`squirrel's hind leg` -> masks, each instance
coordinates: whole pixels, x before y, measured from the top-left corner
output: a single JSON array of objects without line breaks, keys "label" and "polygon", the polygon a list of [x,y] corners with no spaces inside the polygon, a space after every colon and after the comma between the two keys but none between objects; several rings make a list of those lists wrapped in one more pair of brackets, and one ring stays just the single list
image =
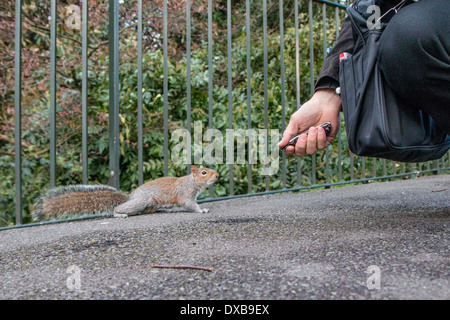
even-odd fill
[{"label": "squirrel's hind leg", "polygon": [[132,199],[114,208],[114,217],[125,217],[130,215],[137,214],[149,208],[149,209],[153,207],[153,202],[145,199],[137,198],[136,199]]},{"label": "squirrel's hind leg", "polygon": [[144,209],[143,213],[146,214],[154,213],[158,208],[158,206],[154,205],[150,205]]}]

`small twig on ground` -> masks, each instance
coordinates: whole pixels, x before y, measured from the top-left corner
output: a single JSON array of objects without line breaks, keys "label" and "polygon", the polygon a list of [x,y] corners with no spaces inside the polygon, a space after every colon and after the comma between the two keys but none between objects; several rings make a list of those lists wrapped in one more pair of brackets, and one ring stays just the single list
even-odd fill
[{"label": "small twig on ground", "polygon": [[433,190],[430,192],[440,192],[445,191],[449,188],[443,188],[445,189]]},{"label": "small twig on ground", "polygon": [[151,267],[156,268],[163,268],[182,269],[191,269],[202,270],[212,272],[214,268],[210,267],[191,266],[187,265],[159,265],[151,263],[150,262]]}]

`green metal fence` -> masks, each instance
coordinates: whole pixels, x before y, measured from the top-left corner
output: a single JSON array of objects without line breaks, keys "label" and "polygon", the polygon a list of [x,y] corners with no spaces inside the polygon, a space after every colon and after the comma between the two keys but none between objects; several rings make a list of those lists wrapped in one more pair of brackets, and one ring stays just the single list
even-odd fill
[{"label": "green metal fence", "polygon": [[[311,175],[304,184],[305,167],[301,159],[296,160],[296,177],[289,176],[288,162],[283,152],[281,156],[280,174],[275,178],[281,180],[280,187],[271,188],[271,177],[265,177],[265,190],[254,191],[252,184],[254,172],[247,170],[247,192],[235,194],[234,190],[237,184],[243,183],[234,178],[234,165],[229,164],[227,173],[229,182],[228,195],[217,197],[211,188],[209,196],[200,201],[211,201],[230,198],[291,191],[394,178],[418,176],[425,173],[437,173],[441,170],[449,169],[449,154],[440,160],[421,164],[401,164],[379,159],[369,159],[356,157],[345,150],[345,131],[341,129],[337,141],[322,153],[312,156],[309,171]],[[323,55],[325,56],[330,46],[327,33],[332,18],[337,37],[347,3],[343,1],[303,0],[294,0],[294,16],[284,17],[283,0],[279,0],[279,40],[281,108],[281,122],[278,129],[284,131],[288,114],[286,97],[285,58],[285,27],[286,19],[294,20],[295,30],[295,84],[290,83],[296,93],[294,103],[298,108],[302,104],[300,91],[305,84],[301,82],[300,71],[300,63],[309,63],[309,81],[310,95],[314,91],[315,73],[320,67],[315,60],[315,56],[313,23],[318,11],[322,13],[322,23]],[[121,179],[120,164],[121,158],[119,130],[120,123],[119,84],[120,52],[119,7],[122,3],[118,0],[109,0],[109,167],[112,185],[119,189]],[[15,204],[15,222],[17,227],[23,226],[23,219],[21,121],[22,96],[21,83],[21,74],[22,0],[16,0],[15,5]],[[262,0],[262,12],[263,34],[262,39],[251,39],[251,0],[245,0],[246,16],[245,21],[247,66],[245,72],[247,79],[246,99],[247,115],[247,129],[252,129],[252,88],[250,79],[252,75],[252,41],[262,41],[264,49],[263,63],[264,91],[264,104],[259,112],[264,113],[264,123],[260,125],[265,129],[269,129],[268,89],[267,84],[269,59],[268,54],[268,5],[278,1]],[[56,111],[57,99],[56,94],[57,60],[57,0],[51,0],[50,23],[50,129],[49,133],[50,139],[50,187],[57,186],[57,148]],[[81,7],[82,59],[82,89],[81,93],[82,109],[82,152],[81,156],[83,184],[89,184],[88,161],[89,130],[88,125],[88,62],[88,20],[89,0],[83,0],[79,2]],[[144,178],[143,108],[143,19],[142,0],[137,1],[137,91],[137,152],[138,184],[143,184]],[[164,168],[162,174],[169,175],[169,124],[168,41],[168,1],[164,0],[161,14],[163,23],[162,41],[163,53],[163,149]],[[208,80],[208,128],[213,128],[213,120],[215,116],[213,94],[213,66],[214,62],[213,49],[214,34],[213,25],[213,8],[216,2],[212,0],[203,0],[207,6]],[[191,35],[191,0],[186,0],[185,12],[186,34],[185,42],[186,52],[186,128],[189,133],[192,129],[191,122],[191,47],[193,43]],[[228,54],[226,64],[228,87],[228,103],[227,126],[229,130],[233,128],[232,70],[233,66],[232,53],[232,10],[234,2],[229,0],[220,2],[226,4],[227,24],[226,42]],[[299,47],[299,2],[308,3],[309,43],[308,47]],[[343,179],[343,162],[348,163],[350,170],[350,179]],[[300,61],[300,51],[309,51],[309,61]],[[318,156],[325,158],[325,166],[320,168],[316,166]],[[297,180],[294,186],[288,180]],[[336,151],[332,157],[330,149]],[[330,170],[331,162],[334,169]]]}]

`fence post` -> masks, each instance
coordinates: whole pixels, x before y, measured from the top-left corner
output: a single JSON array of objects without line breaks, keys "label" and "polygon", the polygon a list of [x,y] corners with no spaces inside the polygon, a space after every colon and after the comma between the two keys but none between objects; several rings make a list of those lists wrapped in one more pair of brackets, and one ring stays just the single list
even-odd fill
[{"label": "fence post", "polygon": [[[313,35],[313,18],[314,20],[313,11],[313,0],[310,0],[309,3],[308,9],[309,25],[309,43],[310,65],[310,95],[313,96],[314,92],[314,58]],[[311,155],[311,162],[312,166],[311,171],[311,184],[314,185],[316,184],[316,154]]]},{"label": "fence post", "polygon": [[52,188],[56,187],[56,92],[57,88],[56,79],[56,61],[57,55],[56,50],[57,32],[57,7],[56,0],[51,0],[51,14],[50,37],[50,118],[50,183],[50,187]]},{"label": "fence post", "polygon": [[[228,129],[233,129],[233,115],[232,117],[233,109],[233,101],[232,70],[232,0],[227,0],[227,69],[228,101]],[[234,180],[233,164],[228,164],[229,174],[229,196],[234,194],[233,188],[234,184],[233,178]]]},{"label": "fence post", "polygon": [[22,138],[21,131],[21,52],[22,48],[21,44],[22,32],[22,0],[16,0],[15,3],[15,130],[15,196],[16,200],[15,207],[15,212],[16,216],[15,221],[16,224],[22,224],[22,179],[21,136]]},{"label": "fence post", "polygon": [[168,129],[169,123],[168,116],[169,118],[168,109],[168,72],[168,13],[167,0],[163,0],[163,119],[164,127],[163,131],[164,141],[163,149],[164,165],[164,176],[168,176],[168,156],[169,142]]},{"label": "fence post", "polygon": [[120,188],[120,170],[119,161],[120,157],[119,122],[119,27],[118,23],[119,9],[119,0],[110,0],[109,3],[109,149],[110,183],[114,187],[118,189]]},{"label": "fence post", "polygon": [[88,0],[83,0],[82,15],[82,180],[83,184],[88,184],[88,117],[88,47]]},{"label": "fence post", "polygon": [[[191,0],[187,0],[186,3],[186,101],[187,99],[186,108],[186,128],[190,136],[192,130],[191,129]],[[192,163],[192,159],[188,156],[187,171],[187,175],[191,174],[191,168],[190,164]],[[190,144],[188,148],[191,148]]]},{"label": "fence post", "polygon": [[138,0],[138,28],[137,35],[138,39],[137,50],[137,67],[138,69],[137,82],[138,85],[137,92],[138,128],[138,185],[140,186],[144,183],[143,166],[143,93],[142,95],[143,87],[143,48],[142,50],[143,42],[143,5],[142,0]]},{"label": "fence post", "polygon": [[[251,34],[250,30],[251,26],[250,13],[251,15],[250,6],[250,0],[246,0],[246,54],[246,70],[247,84],[246,88],[247,96],[247,129],[251,131],[252,125],[251,104],[252,106],[251,97],[252,92],[251,85],[252,70],[251,65]],[[248,168],[247,172],[248,186],[248,193],[252,193],[252,169],[250,163],[251,155],[250,151],[252,142],[249,134],[248,145]]]}]

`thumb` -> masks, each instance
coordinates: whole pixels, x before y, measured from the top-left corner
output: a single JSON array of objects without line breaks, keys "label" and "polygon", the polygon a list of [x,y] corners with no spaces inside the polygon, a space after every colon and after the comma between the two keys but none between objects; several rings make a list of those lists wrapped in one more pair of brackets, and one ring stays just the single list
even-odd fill
[{"label": "thumb", "polygon": [[279,147],[281,148],[285,146],[288,142],[291,137],[297,133],[297,130],[296,130],[294,125],[290,122],[284,132],[281,140],[278,144]]}]

